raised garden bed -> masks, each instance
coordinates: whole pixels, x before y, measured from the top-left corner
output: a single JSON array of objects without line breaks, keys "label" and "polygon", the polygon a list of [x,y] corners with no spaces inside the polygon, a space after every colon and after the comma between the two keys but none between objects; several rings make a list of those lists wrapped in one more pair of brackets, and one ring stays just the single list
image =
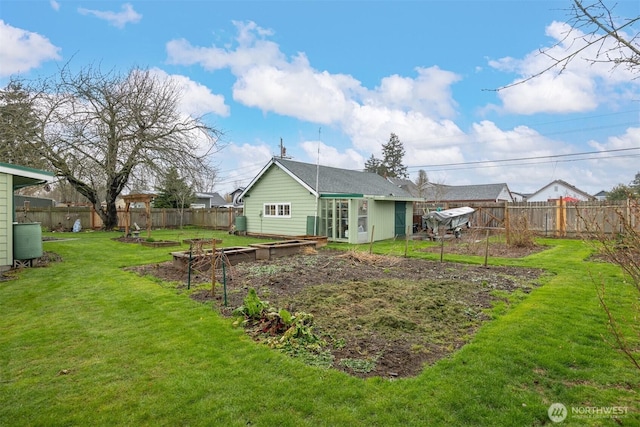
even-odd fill
[{"label": "raised garden bed", "polygon": [[[208,238],[210,239],[194,238],[192,239],[184,239],[182,242],[185,244],[192,245],[190,244],[197,245],[207,245],[211,246],[213,243],[214,239]],[[217,245],[222,243],[222,239],[215,239],[215,244]]]},{"label": "raised garden bed", "polygon": [[279,241],[264,243],[251,244],[250,246],[256,248],[256,260],[260,260],[271,259],[298,254],[305,248],[316,248],[316,241],[312,240],[285,240],[283,241]]},{"label": "raised garden bed", "polygon": [[296,239],[304,240],[308,240],[315,241],[316,243],[316,248],[325,247],[328,243],[328,237],[326,236],[304,235],[300,236],[295,236]]},{"label": "raised garden bed", "polygon": [[[230,265],[235,265],[241,262],[252,261],[256,261],[256,248],[248,247],[229,247],[216,249],[216,256],[221,255],[223,251]],[[196,265],[199,270],[209,270],[211,263],[211,257],[213,252],[210,248],[205,251],[192,252],[191,256],[192,266]],[[187,251],[181,251],[171,252],[173,259],[173,267],[180,269],[188,268],[189,257],[190,257],[188,249]]]},{"label": "raised garden bed", "polygon": [[160,247],[164,247],[179,246],[181,242],[175,241],[149,241],[143,240],[139,243],[144,246],[157,248]]}]

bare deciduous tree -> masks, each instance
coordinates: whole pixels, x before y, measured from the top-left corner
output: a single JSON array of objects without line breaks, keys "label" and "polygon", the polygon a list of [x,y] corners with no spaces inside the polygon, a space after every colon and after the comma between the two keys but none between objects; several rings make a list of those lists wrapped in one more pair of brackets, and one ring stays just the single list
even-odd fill
[{"label": "bare deciduous tree", "polygon": [[88,66],[75,75],[65,66],[55,78],[20,83],[27,87],[39,129],[34,138],[23,141],[47,160],[58,176],[65,179],[92,204],[101,217],[105,230],[117,226],[116,199],[130,182],[145,174],[159,176],[170,167],[175,167],[184,176],[192,177],[195,182],[200,173],[211,176],[213,169],[207,161],[218,146],[220,132],[204,123],[201,118],[194,118],[179,111],[180,89],[173,81],[159,78],[149,70],[134,68],[125,74],[113,72],[104,73],[99,69]]},{"label": "bare deciduous tree", "polygon": [[418,175],[415,181],[415,183],[418,188],[418,196],[423,198],[426,192],[426,188],[425,187],[429,182],[428,176],[426,171],[422,169],[418,170]]},{"label": "bare deciduous tree", "polygon": [[[640,33],[633,33],[633,25],[640,21],[640,16],[628,18],[621,18],[614,15],[615,4],[607,6],[603,0],[572,0],[571,7],[568,11],[569,18],[567,22],[569,29],[562,39],[550,48],[541,49],[540,53],[551,60],[547,67],[517,82],[498,88],[500,90],[522,84],[554,70],[559,74],[566,70],[569,64],[576,59],[583,60],[591,64],[602,63],[611,64],[612,69],[623,67],[636,74],[640,69]],[[572,47],[566,50],[564,55],[558,56],[552,52],[555,48],[566,43]]]},{"label": "bare deciduous tree", "polygon": [[637,199],[627,199],[626,206],[617,209],[612,217],[598,218],[599,213],[589,216],[576,206],[578,218],[584,223],[588,238],[592,241],[596,242],[598,251],[606,260],[619,266],[624,274],[624,281],[616,286],[625,288],[630,284],[634,290],[628,300],[630,304],[630,315],[624,316],[615,310],[620,303],[620,296],[619,291],[613,291],[614,286],[606,286],[602,278],[593,277],[594,282],[601,281],[597,288],[598,299],[607,316],[607,325],[614,340],[606,340],[620,350],[631,362],[635,368],[640,369],[640,356],[638,342],[640,342],[640,325],[637,320],[640,315],[640,232],[638,228],[638,221],[640,217],[640,205]]}]

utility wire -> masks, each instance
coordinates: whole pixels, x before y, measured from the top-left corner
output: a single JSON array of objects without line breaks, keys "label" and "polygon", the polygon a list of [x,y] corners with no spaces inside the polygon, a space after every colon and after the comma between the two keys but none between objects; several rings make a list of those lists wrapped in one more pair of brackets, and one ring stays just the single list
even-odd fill
[{"label": "utility wire", "polygon": [[[471,166],[472,169],[474,165],[487,165],[483,167],[490,167],[505,166],[503,165],[496,165],[496,163],[518,162],[521,161],[548,159],[548,162],[557,161],[564,161],[559,159],[570,157],[593,155],[597,155],[618,152],[625,152],[635,150],[640,150],[640,147],[632,147],[634,148],[615,149],[598,151],[564,154],[541,156],[524,157],[516,158],[492,160],[463,162],[416,166],[411,166],[410,169],[448,170],[451,169],[440,169],[442,168],[460,166]],[[575,159],[563,160],[566,161],[591,160],[595,159],[604,158],[604,159],[623,156],[608,156],[604,157],[590,157]],[[465,169],[464,167],[455,169]],[[544,162],[534,162],[537,163],[546,163]]]}]

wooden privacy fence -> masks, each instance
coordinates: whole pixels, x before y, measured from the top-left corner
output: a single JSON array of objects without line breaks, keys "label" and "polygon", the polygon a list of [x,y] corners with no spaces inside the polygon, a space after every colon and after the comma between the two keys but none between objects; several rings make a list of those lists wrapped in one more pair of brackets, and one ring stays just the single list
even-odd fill
[{"label": "wooden privacy fence", "polygon": [[[182,213],[179,209],[160,209],[152,208],[149,216],[144,208],[132,208],[129,212],[131,226],[137,224],[141,229],[145,229],[150,220],[152,228],[177,228],[182,224],[207,228],[227,230],[233,225],[237,216],[242,215],[242,208],[184,209]],[[54,207],[25,209],[21,206],[16,212],[16,221],[21,222],[40,222],[44,228],[51,230],[63,229],[70,230],[76,220],[80,219],[81,224],[84,229],[101,229],[103,224],[101,218],[92,207]],[[124,230],[126,215],[125,209],[118,209],[118,227]]]},{"label": "wooden privacy fence", "polygon": [[445,202],[438,204],[417,203],[414,213],[422,215],[430,210],[434,210],[438,208],[447,209],[465,206],[469,206],[476,209],[471,221],[472,227],[483,229],[496,229],[508,231],[514,227],[525,227],[529,230],[539,235],[553,237],[575,237],[588,235],[594,232],[612,234],[622,232],[626,225],[636,230],[640,228],[640,212],[637,201],[628,200],[614,201],[601,201],[567,202],[562,199],[549,202],[518,202],[514,203],[500,202]]},{"label": "wooden privacy fence", "polygon": [[[469,206],[476,209],[471,221],[473,228],[508,231],[513,227],[521,227],[523,222],[529,230],[539,235],[553,237],[580,237],[597,231],[612,234],[621,232],[626,226],[638,230],[640,226],[640,211],[636,200],[611,201],[567,202],[561,199],[556,201],[528,203],[484,202],[480,203],[466,202],[432,204],[418,203],[414,206],[414,216],[419,218],[430,210]],[[149,220],[153,228],[176,228],[181,224],[216,229],[228,230],[235,222],[235,218],[243,213],[241,208],[184,209],[182,217],[179,209],[151,209],[150,219],[143,208],[134,208],[129,211],[131,225],[137,224],[141,229],[145,229]],[[102,228],[102,222],[98,214],[89,207],[62,207],[28,208],[21,207],[16,210],[16,221],[21,222],[40,222],[45,229],[54,230],[60,228],[71,230],[76,219],[80,219],[83,228],[98,229]],[[125,221],[125,210],[118,210],[118,225],[124,229]]]}]

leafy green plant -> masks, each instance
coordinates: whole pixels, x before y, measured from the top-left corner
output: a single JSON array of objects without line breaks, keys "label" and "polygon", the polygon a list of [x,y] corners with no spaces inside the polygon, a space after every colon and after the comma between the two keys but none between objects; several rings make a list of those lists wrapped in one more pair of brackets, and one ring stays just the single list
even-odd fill
[{"label": "leafy green plant", "polygon": [[247,295],[243,301],[243,305],[233,311],[233,316],[237,318],[234,322],[234,325],[245,324],[249,321],[252,320],[260,319],[263,313],[269,306],[269,302],[260,300],[254,288],[250,288]]},{"label": "leafy green plant", "polygon": [[233,325],[245,327],[260,341],[293,357],[301,358],[310,365],[330,367],[334,358],[329,351],[325,350],[326,342],[316,335],[313,330],[313,314],[301,312],[292,313],[285,309],[276,309],[270,308],[268,302],[260,300],[255,290],[251,288],[243,301],[243,305],[234,310],[233,314],[236,318]]}]

